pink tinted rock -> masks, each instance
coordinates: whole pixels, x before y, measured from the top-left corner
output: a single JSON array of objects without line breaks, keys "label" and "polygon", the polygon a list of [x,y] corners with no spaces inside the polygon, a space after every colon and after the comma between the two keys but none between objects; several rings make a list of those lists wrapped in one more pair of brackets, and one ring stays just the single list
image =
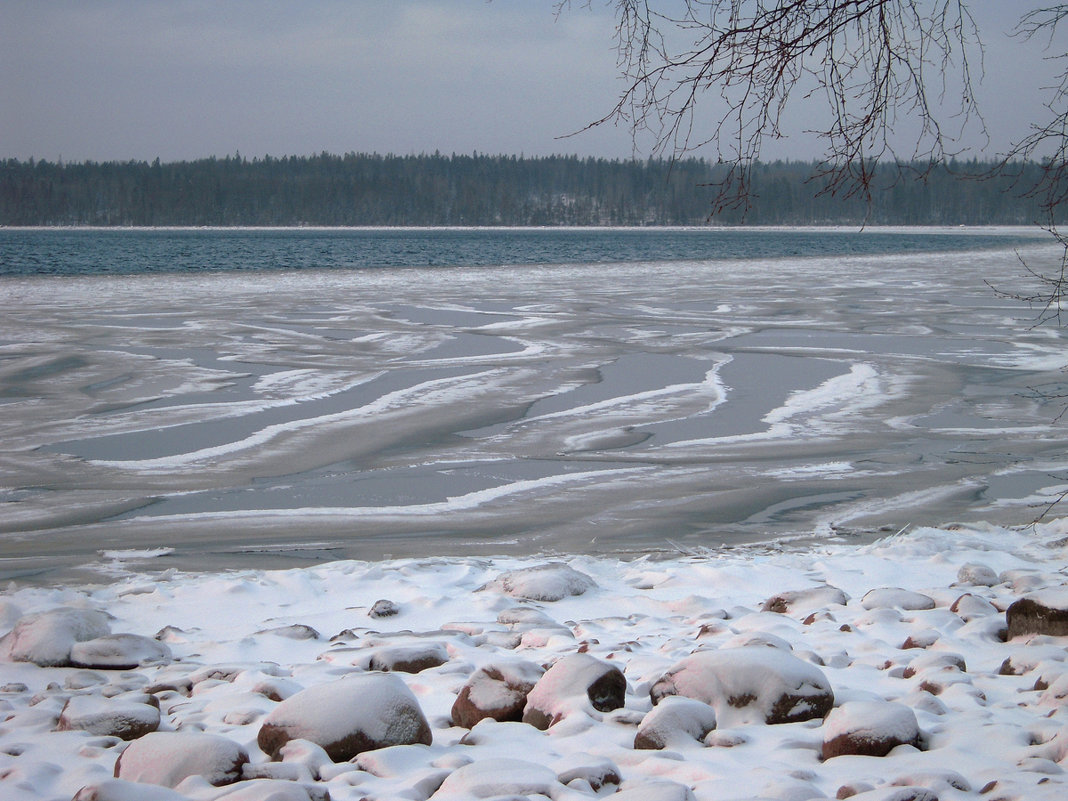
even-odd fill
[{"label": "pink tinted rock", "polygon": [[247,752],[237,743],[223,736],[198,732],[157,732],[146,735],[130,743],[117,760],[114,771],[115,778],[173,788],[190,776],[202,776],[210,785],[221,786],[235,782],[241,778],[242,766],[249,761]]},{"label": "pink tinted rock", "polygon": [[573,712],[607,712],[623,706],[626,689],[626,679],[618,668],[586,654],[573,654],[562,658],[552,665],[538,681],[528,695],[522,720],[543,731]]},{"label": "pink tinted rock", "polygon": [[713,651],[700,651],[680,661],[651,687],[650,696],[655,705],[668,696],[679,695],[701,701],[712,706],[721,725],[761,722],[771,724],[794,722],[824,717],[833,705],[834,696],[826,677],[817,667],[779,649],[763,646],[746,647]]},{"label": "pink tinted rock", "polygon": [[430,744],[432,737],[429,725],[415,697],[396,674],[362,673],[310,687],[282,701],[266,718],[260,729],[257,740],[259,747],[275,760],[281,748],[292,739],[306,739],[322,747],[335,762],[345,761],[364,751],[395,745]]},{"label": "pink tinted rock", "polygon": [[894,748],[904,744],[920,747],[920,731],[915,715],[910,708],[900,703],[873,701],[854,701],[843,704],[829,713],[824,723],[824,739],[821,753],[825,760],[844,755],[885,756]]},{"label": "pink tinted rock", "polygon": [[528,695],[545,671],[534,663],[522,661],[509,661],[485,666],[474,673],[461,690],[453,704],[451,714],[454,725],[470,728],[485,717],[499,721],[521,721]]}]

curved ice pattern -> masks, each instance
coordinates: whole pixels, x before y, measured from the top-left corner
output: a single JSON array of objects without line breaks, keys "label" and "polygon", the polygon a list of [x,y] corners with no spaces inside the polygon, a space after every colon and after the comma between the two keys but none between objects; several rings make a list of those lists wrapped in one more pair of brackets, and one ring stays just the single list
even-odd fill
[{"label": "curved ice pattern", "polygon": [[[1010,281],[1018,261],[1005,250],[960,254],[481,269],[375,271],[352,278],[336,273],[5,281],[20,301],[5,312],[6,343],[0,381],[0,531],[23,533],[0,541],[0,559],[93,560],[101,550],[160,548],[278,552],[310,542],[336,556],[545,549],[642,550],[750,541],[823,532],[1026,515],[1068,453],[1068,433],[1052,423],[1060,408],[1026,388],[1063,380],[1064,330],[1034,330],[1028,310],[992,296],[982,279]],[[1050,248],[1034,247],[1024,253],[1030,260],[1057,258]]]}]

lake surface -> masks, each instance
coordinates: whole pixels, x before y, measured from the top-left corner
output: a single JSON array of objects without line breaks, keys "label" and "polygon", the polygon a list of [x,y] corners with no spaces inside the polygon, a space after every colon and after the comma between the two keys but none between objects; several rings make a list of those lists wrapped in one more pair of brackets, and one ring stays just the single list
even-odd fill
[{"label": "lake surface", "polygon": [[678,553],[812,537],[872,538],[910,526],[978,521],[1025,524],[1064,487],[1068,436],[1060,419],[1067,354],[1062,329],[1035,325],[1036,311],[996,295],[987,284],[1019,289],[1025,280],[1020,258],[1036,268],[1055,264],[1057,249],[1027,230],[313,230],[220,231],[0,230],[0,577],[50,581],[144,556],[160,569],[287,565],[324,559],[545,552]]}]

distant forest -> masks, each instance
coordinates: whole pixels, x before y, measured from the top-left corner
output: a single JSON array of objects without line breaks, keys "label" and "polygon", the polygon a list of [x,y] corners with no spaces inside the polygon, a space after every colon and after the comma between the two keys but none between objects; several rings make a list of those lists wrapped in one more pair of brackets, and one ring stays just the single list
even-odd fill
[{"label": "distant forest", "polygon": [[981,178],[991,164],[958,161],[932,170],[923,180],[899,179],[894,165],[880,167],[870,206],[864,198],[822,194],[815,164],[803,162],[759,163],[753,171],[751,208],[710,216],[714,185],[725,169],[704,160],[612,160],[566,156],[536,157],[440,154],[411,156],[325,153],[318,156],[247,159],[239,155],[170,163],[136,161],[68,163],[9,160],[0,163],[0,225],[181,226],[504,226],[766,224],[806,225],[855,223],[921,225],[1030,224],[1041,218],[1039,204],[1024,191],[1038,181],[1039,165],[1019,164],[1018,177]]}]

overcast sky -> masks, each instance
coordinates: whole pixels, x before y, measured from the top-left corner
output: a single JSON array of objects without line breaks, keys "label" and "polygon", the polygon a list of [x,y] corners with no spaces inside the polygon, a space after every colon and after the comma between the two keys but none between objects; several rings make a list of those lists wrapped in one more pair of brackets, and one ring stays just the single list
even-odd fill
[{"label": "overcast sky", "polygon": [[[238,152],[247,157],[327,152],[545,154],[562,153],[626,158],[634,153],[629,131],[609,126],[561,140],[609,111],[620,90],[613,47],[613,4],[595,0],[589,9],[580,3],[557,19],[552,0],[53,0],[0,0],[0,158],[66,160],[187,159]],[[1039,46],[1014,44],[1003,36],[1017,1],[975,0],[987,43],[986,75],[981,99],[997,150],[1041,112],[1042,97],[1035,76],[1043,70]],[[817,142],[798,133],[765,152],[765,157],[813,158],[820,154]]]}]

